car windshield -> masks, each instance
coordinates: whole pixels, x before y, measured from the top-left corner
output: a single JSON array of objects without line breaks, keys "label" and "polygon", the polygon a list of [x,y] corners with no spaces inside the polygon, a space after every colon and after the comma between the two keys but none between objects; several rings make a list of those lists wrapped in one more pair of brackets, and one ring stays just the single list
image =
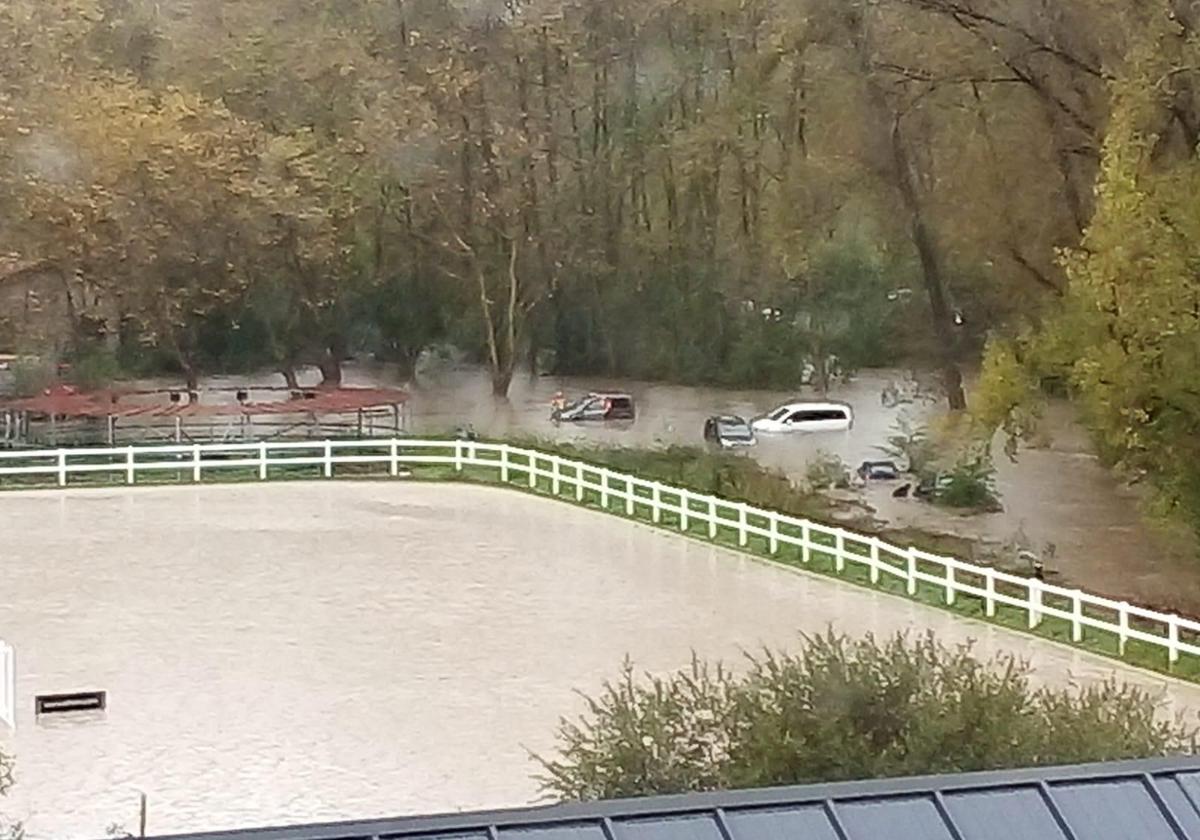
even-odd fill
[{"label": "car windshield", "polygon": [[789,407],[781,407],[768,415],[769,419],[776,421],[782,420],[789,412]]},{"label": "car windshield", "polygon": [[724,417],[718,419],[717,424],[719,432],[725,437],[739,439],[745,439],[751,437],[751,432],[747,424],[740,418]]}]

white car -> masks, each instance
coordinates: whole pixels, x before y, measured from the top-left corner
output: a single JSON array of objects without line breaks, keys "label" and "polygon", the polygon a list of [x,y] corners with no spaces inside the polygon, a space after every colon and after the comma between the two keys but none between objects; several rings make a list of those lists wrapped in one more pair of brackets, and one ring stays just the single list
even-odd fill
[{"label": "white car", "polygon": [[781,406],[753,422],[752,427],[756,432],[765,433],[815,432],[844,431],[851,429],[853,425],[853,410],[848,404],[833,402],[802,402]]}]

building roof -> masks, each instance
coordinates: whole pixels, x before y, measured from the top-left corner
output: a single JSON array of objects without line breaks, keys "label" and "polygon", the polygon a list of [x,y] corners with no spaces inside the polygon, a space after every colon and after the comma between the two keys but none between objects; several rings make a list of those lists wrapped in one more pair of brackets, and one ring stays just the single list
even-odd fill
[{"label": "building roof", "polygon": [[[57,385],[34,397],[0,400],[0,410],[26,411],[38,415],[53,415],[70,418],[142,417],[249,416],[272,414],[333,414],[393,406],[407,402],[408,394],[400,389],[351,387],[331,388],[306,388],[293,392],[286,388],[253,386],[237,389],[212,389],[228,392],[229,397],[239,390],[245,395],[246,401],[227,400],[218,402],[189,401],[185,389],[112,389],[84,392],[69,386]],[[253,400],[255,394],[274,398],[266,400]],[[169,400],[172,393],[176,395],[176,403]]]},{"label": "building roof", "polygon": [[1165,759],[843,783],[568,804],[536,808],[248,830],[178,836],[174,840],[564,840],[1186,840],[1200,837],[1200,757]]}]

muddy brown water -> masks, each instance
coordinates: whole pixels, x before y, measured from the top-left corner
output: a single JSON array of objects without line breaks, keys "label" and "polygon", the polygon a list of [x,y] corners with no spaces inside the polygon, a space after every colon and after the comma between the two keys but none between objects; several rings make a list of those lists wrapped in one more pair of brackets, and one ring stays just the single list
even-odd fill
[{"label": "muddy brown water", "polygon": [[[25,820],[30,838],[98,838],[111,823],[136,828],[139,793],[148,796],[150,833],[518,805],[538,798],[529,752],[549,751],[558,716],[581,711],[575,688],[594,693],[629,654],[641,668],[658,671],[685,666],[692,653],[733,660],[761,645],[786,646],[800,633],[834,628],[852,634],[932,629],[948,642],[974,639],[982,655],[1011,650],[1031,659],[1039,680],[1058,685],[1118,676],[1162,693],[1165,713],[1198,713],[1200,689],[1129,669],[1087,654],[961,619],[904,600],[773,566],[613,517],[496,488],[376,482],[21,492],[0,500],[4,579],[0,627],[18,651],[18,719],[15,733],[0,732],[0,747],[17,755],[17,784],[2,806],[7,817]],[[110,705],[104,714],[34,718],[34,694],[106,689]]]},{"label": "muddy brown water", "polygon": [[[943,532],[992,544],[982,553],[993,555],[1001,545],[1018,543],[1040,552],[1053,543],[1052,579],[1101,594],[1200,617],[1200,562],[1193,541],[1168,541],[1147,525],[1139,507],[1142,498],[1119,481],[1093,454],[1069,404],[1052,404],[1045,419],[1045,446],[1023,450],[1014,464],[996,447],[997,482],[1005,510],[996,514],[962,516],[913,500],[892,499],[893,484],[869,488],[862,498],[891,526]],[[422,372],[413,390],[412,413],[414,432],[442,433],[465,423],[492,435],[521,434],[577,443],[651,445],[700,443],[705,418],[728,412],[752,418],[793,399],[814,399],[814,394],[676,386],[656,383],[520,376],[513,382],[508,403],[493,400],[487,375],[476,367],[431,366]],[[882,388],[907,376],[903,370],[862,371],[850,383],[837,385],[828,397],[850,403],[855,410],[855,427],[847,433],[763,437],[749,455],[800,480],[813,457],[822,451],[838,455],[850,465],[882,457],[880,449],[901,414],[919,421],[941,410],[940,403],[918,403],[890,408],[881,405]],[[571,395],[608,387],[629,391],[637,399],[638,419],[632,424],[554,426],[549,420],[549,404],[557,389]],[[385,366],[350,367],[349,384],[399,384]]]}]

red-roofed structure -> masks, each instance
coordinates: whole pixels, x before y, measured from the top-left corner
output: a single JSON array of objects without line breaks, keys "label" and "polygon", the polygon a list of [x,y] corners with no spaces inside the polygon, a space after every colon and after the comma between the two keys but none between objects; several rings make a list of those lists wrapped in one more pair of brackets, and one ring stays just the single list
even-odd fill
[{"label": "red-roofed structure", "polygon": [[60,383],[33,397],[0,400],[5,445],[59,445],[67,443],[117,443],[119,437],[125,441],[155,439],[191,442],[201,440],[264,439],[281,437],[366,436],[398,434],[404,430],[407,393],[399,389],[358,387],[293,389],[274,387],[211,388],[198,395],[185,390],[114,388],[87,392]]}]

